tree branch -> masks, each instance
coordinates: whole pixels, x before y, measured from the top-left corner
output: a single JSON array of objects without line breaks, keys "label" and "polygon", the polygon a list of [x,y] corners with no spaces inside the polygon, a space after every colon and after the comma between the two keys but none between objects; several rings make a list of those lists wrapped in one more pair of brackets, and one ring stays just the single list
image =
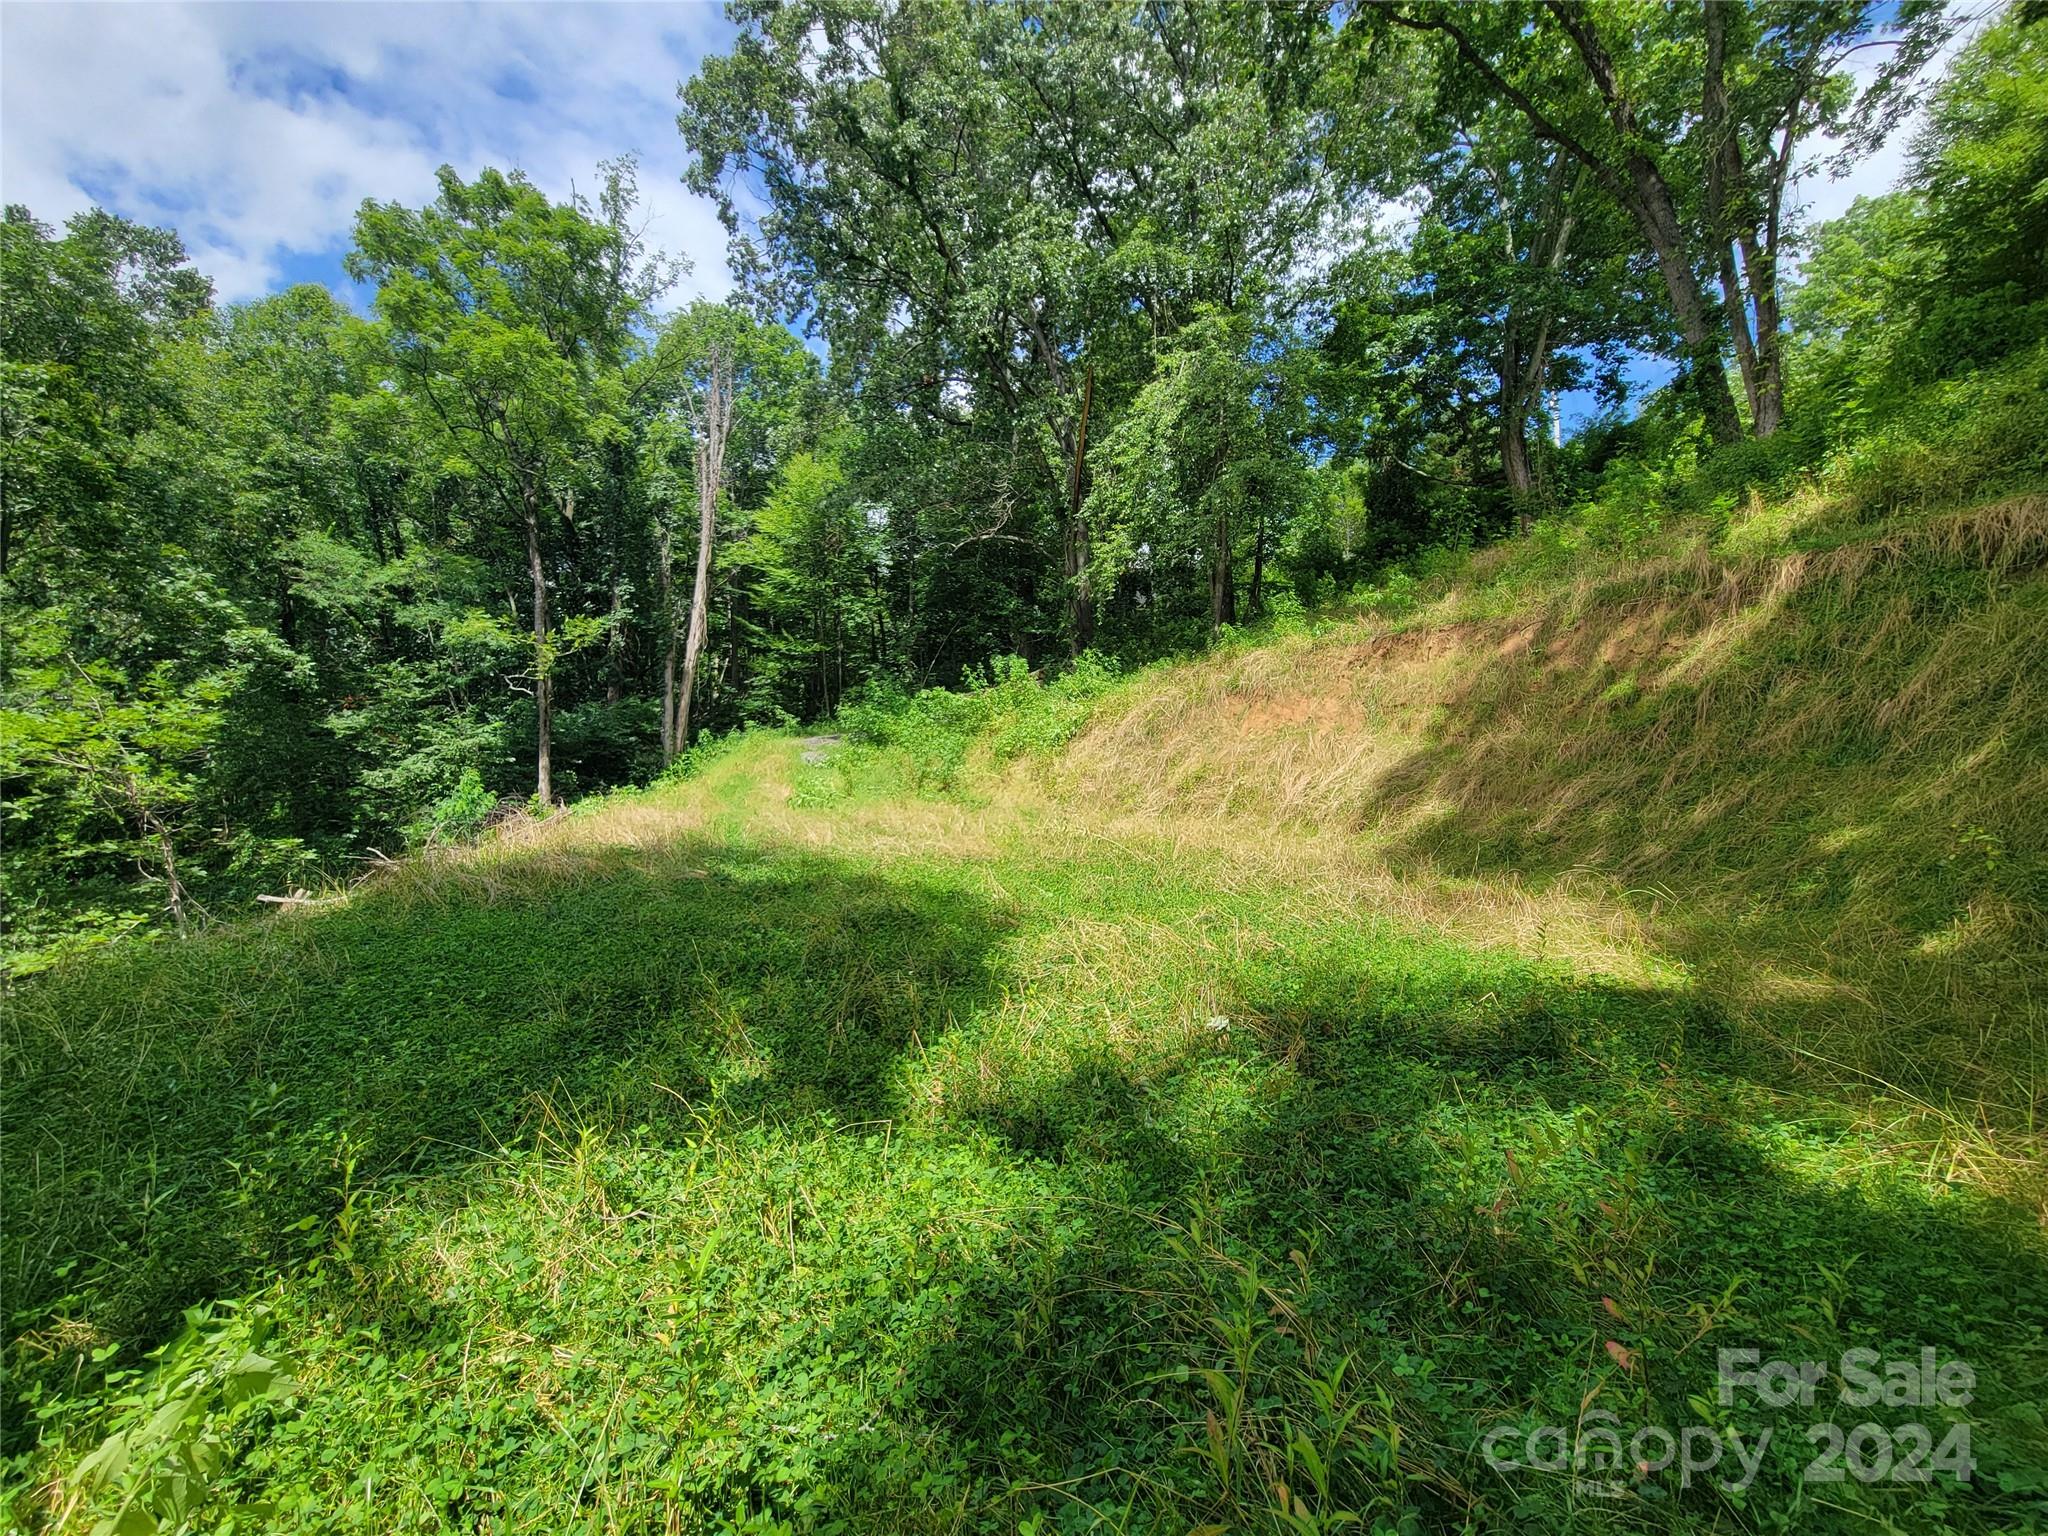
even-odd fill
[{"label": "tree branch", "polygon": [[1450,38],[1461,56],[1496,91],[1510,102],[1541,136],[1560,146],[1587,167],[1605,189],[1627,204],[1629,197],[1628,185],[1610,165],[1546,115],[1529,96],[1513,85],[1488,61],[1468,36],[1452,22],[1438,18],[1413,17],[1396,10],[1389,13],[1389,19],[1396,25],[1414,31],[1436,33]]}]

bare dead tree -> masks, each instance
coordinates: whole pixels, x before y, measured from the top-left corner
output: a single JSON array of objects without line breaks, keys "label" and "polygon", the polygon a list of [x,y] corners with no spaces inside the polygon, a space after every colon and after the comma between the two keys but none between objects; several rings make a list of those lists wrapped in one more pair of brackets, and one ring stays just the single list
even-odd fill
[{"label": "bare dead tree", "polygon": [[688,746],[691,704],[701,656],[708,637],[708,615],[718,499],[723,486],[726,449],[734,417],[734,349],[723,336],[708,340],[701,383],[685,397],[693,440],[693,459],[699,521],[699,538],[680,685],[674,700],[671,757]]}]

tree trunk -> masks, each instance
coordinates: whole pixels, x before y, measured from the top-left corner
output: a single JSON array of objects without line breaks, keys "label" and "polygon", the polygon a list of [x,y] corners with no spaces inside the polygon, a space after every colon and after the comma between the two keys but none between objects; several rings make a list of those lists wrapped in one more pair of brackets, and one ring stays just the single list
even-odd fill
[{"label": "tree trunk", "polygon": [[1227,496],[1222,493],[1225,470],[1231,459],[1231,438],[1227,402],[1220,398],[1217,402],[1217,434],[1208,476],[1209,494],[1215,501],[1215,545],[1210,575],[1211,595],[1211,634],[1213,638],[1224,625],[1236,623],[1236,605],[1230,508]]},{"label": "tree trunk", "polygon": [[1511,312],[1505,323],[1497,368],[1500,451],[1504,478],[1518,528],[1525,532],[1529,524],[1528,502],[1533,493],[1534,483],[1527,438],[1528,395],[1527,382],[1528,368],[1523,357],[1517,319]]},{"label": "tree trunk", "polygon": [[1230,522],[1227,510],[1220,504],[1220,497],[1215,526],[1215,550],[1210,573],[1211,601],[1211,629],[1212,637],[1226,625],[1236,623],[1236,611]]},{"label": "tree trunk", "polygon": [[612,584],[612,595],[610,629],[607,646],[607,668],[606,703],[616,705],[623,697],[625,639],[624,638],[625,612],[621,582],[615,572]]},{"label": "tree trunk", "polygon": [[1083,513],[1085,462],[1094,377],[1092,363],[1086,371],[1070,475],[1069,512],[1064,543],[1064,571],[1070,590],[1070,653],[1078,657],[1093,642],[1096,614],[1089,563],[1090,549],[1089,533]]},{"label": "tree trunk", "polygon": [[1519,342],[1509,348],[1507,359],[1514,369],[1512,381],[1503,380],[1502,454],[1504,474],[1516,511],[1518,529],[1526,533],[1532,527],[1536,485],[1528,434],[1528,421],[1540,402],[1550,346],[1550,321],[1547,314],[1538,326],[1534,341],[1526,360],[1519,355]]},{"label": "tree trunk", "polygon": [[717,499],[722,486],[724,456],[733,413],[733,359],[721,343],[714,343],[707,361],[708,377],[693,407],[694,462],[699,516],[699,537],[681,680],[675,699],[673,751],[680,754],[689,745],[689,724],[695,683],[708,633],[711,571],[716,532]]},{"label": "tree trunk", "polygon": [[1746,299],[1738,275],[1732,246],[1723,239],[1717,252],[1725,321],[1732,340],[1752,422],[1756,420],[1759,396],[1758,361],[1750,330]]},{"label": "tree trunk", "polygon": [[1710,306],[1690,260],[1674,200],[1667,185],[1646,158],[1633,150],[1628,156],[1638,221],[1651,245],[1685,344],[1686,363],[1712,438],[1718,445],[1734,442],[1743,434],[1726,375],[1717,326],[1713,323]]},{"label": "tree trunk", "polygon": [[1518,526],[1526,532],[1531,521],[1529,503],[1534,491],[1534,481],[1528,446],[1525,415],[1518,411],[1512,411],[1503,422],[1502,435],[1503,464],[1508,491],[1516,509]]},{"label": "tree trunk", "polygon": [[675,728],[677,665],[678,660],[676,637],[671,616],[671,631],[668,639],[664,661],[662,719],[662,744],[664,766],[674,761],[676,734]]},{"label": "tree trunk", "polygon": [[1724,444],[1740,438],[1741,428],[1720,356],[1720,336],[1692,263],[1671,189],[1643,148],[1642,131],[1586,5],[1565,0],[1548,0],[1547,8],[1563,24],[1605,105],[1611,122],[1624,147],[1622,168],[1592,151],[1547,116],[1539,105],[1505,78],[1464,31],[1447,18],[1392,15],[1396,25],[1450,36],[1463,58],[1524,115],[1541,135],[1571,152],[1625,208],[1638,225],[1656,260],[1685,343],[1684,362],[1715,442]]},{"label": "tree trunk", "polygon": [[1508,492],[1516,513],[1518,527],[1526,531],[1530,522],[1530,502],[1534,492],[1534,480],[1527,435],[1528,401],[1523,389],[1522,368],[1512,352],[1504,362],[1501,390],[1501,419],[1500,424],[1502,464]]},{"label": "tree trunk", "polygon": [[708,610],[716,512],[716,485],[703,480],[704,452],[699,448],[699,538],[680,685],[675,698],[672,750],[676,754],[688,749],[691,705],[702,652],[708,638]]},{"label": "tree trunk", "polygon": [[1266,534],[1266,519],[1265,508],[1262,502],[1255,524],[1254,555],[1249,598],[1252,612],[1255,618],[1263,615],[1265,610],[1263,586],[1264,578]]},{"label": "tree trunk", "polygon": [[166,887],[166,905],[172,917],[177,931],[182,935],[187,931],[188,923],[185,902],[185,890],[177,866],[174,846],[168,830],[159,825],[156,835],[159,855],[164,872]]},{"label": "tree trunk", "polygon": [[663,688],[660,736],[664,767],[672,762],[675,754],[675,701],[677,666],[677,629],[673,602],[672,535],[664,517],[657,525],[656,543],[661,612],[663,616],[664,644]]},{"label": "tree trunk", "polygon": [[628,668],[628,617],[624,596],[625,574],[621,548],[623,511],[630,503],[629,476],[623,444],[613,441],[608,455],[613,491],[603,525],[610,573],[609,583],[611,595],[609,628],[607,637],[606,702],[615,705],[623,699]]},{"label": "tree trunk", "polygon": [[[1759,204],[1744,152],[1730,121],[1725,79],[1727,10],[1716,0],[1704,4],[1705,48],[1702,113],[1707,140],[1705,151],[1708,232],[1715,248],[1727,322],[1734,341],[1750,413],[1752,434],[1760,440],[1774,435],[1783,421],[1783,378],[1776,277],[1777,217],[1801,105],[1796,100],[1789,110],[1782,158],[1765,158],[1774,176],[1766,212]],[[1740,210],[1729,209],[1731,195],[1741,198]],[[1752,337],[1750,310],[1755,306],[1755,329]]]},{"label": "tree trunk", "polygon": [[[1547,299],[1539,313],[1533,339],[1525,352],[1517,316],[1511,312],[1504,325],[1500,365],[1501,452],[1504,476],[1515,512],[1518,530],[1526,534],[1532,525],[1535,481],[1528,436],[1528,419],[1541,397],[1550,347],[1553,315]],[[1532,243],[1531,254],[1546,275],[1554,276],[1564,265],[1576,219],[1573,206],[1583,187],[1586,172],[1582,166],[1570,188],[1566,188],[1567,152],[1560,149],[1548,175],[1549,187],[1541,246]],[[1512,231],[1511,214],[1503,201],[1503,217]]]},{"label": "tree trunk", "polygon": [[1772,250],[1763,250],[1746,233],[1739,240],[1749,280],[1749,291],[1756,310],[1756,333],[1755,352],[1756,386],[1752,396],[1752,432],[1759,439],[1771,438],[1782,424],[1784,415],[1783,391],[1784,383],[1774,237]]},{"label": "tree trunk", "polygon": [[1742,156],[1729,121],[1725,73],[1727,11],[1718,0],[1707,0],[1703,7],[1705,44],[1701,114],[1705,140],[1703,157],[1707,238],[1714,249],[1723,302],[1723,314],[1733,344],[1753,424],[1757,416],[1759,380],[1756,350],[1750,330],[1747,300],[1737,268],[1728,216],[1729,184],[1743,188]]},{"label": "tree trunk", "polygon": [[129,769],[127,789],[145,836],[155,842],[166,890],[166,906],[180,935],[187,933],[186,893],[178,867],[174,842],[170,828],[150,807],[139,776]]},{"label": "tree trunk", "polygon": [[535,659],[535,696],[537,715],[537,801],[544,811],[552,802],[551,759],[552,699],[551,660],[548,654],[548,603],[546,579],[540,541],[539,490],[530,480],[524,480],[521,487],[529,569],[532,585],[533,635]]},{"label": "tree trunk", "polygon": [[[1685,344],[1686,366],[1714,441],[1725,445],[1741,437],[1741,427],[1723,365],[1718,328],[1692,262],[1682,222],[1669,185],[1645,149],[1640,125],[1587,5],[1549,0],[1549,7],[1567,31],[1606,107],[1613,127],[1622,144],[1626,181],[1616,186],[1611,168],[1602,173],[1635,219],[1654,255]],[[1596,168],[1592,157],[1582,156],[1590,168]]]}]

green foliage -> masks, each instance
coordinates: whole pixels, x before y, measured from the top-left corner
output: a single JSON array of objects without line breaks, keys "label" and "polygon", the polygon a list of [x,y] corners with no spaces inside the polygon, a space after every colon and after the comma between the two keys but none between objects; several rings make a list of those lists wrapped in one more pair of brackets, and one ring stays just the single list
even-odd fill
[{"label": "green foliage", "polygon": [[740,745],[744,738],[744,732],[735,732],[724,735],[703,734],[682,752],[677,754],[661,773],[660,782],[677,783],[699,776],[728,756]]},{"label": "green foliage", "polygon": [[[90,1521],[95,1536],[141,1536],[192,1529],[208,1510],[212,1493],[248,1441],[265,1428],[296,1388],[286,1364],[265,1355],[272,1322],[266,1306],[188,1307],[180,1333],[150,1355],[150,1371],[114,1370],[104,1375],[106,1438],[64,1477],[59,1521]],[[261,1519],[268,1511],[264,1505],[243,1503],[233,1512],[239,1520]],[[40,1405],[45,1419],[59,1417],[73,1405],[57,1400]]]},{"label": "green foliage", "polygon": [[1278,563],[1299,602],[1307,607],[1350,586],[1373,548],[1375,529],[1367,495],[1368,477],[1355,468],[1323,470],[1310,476],[1309,492],[1298,515],[1291,520],[1278,548]]},{"label": "green foliage", "polygon": [[1919,287],[1924,323],[1933,333],[1922,342],[1926,355],[1940,367],[1994,356],[2048,336],[2048,175],[2048,36],[2039,24],[2008,15],[1985,29],[1959,56],[1931,101],[1928,121],[1914,147],[1913,183],[1926,200],[1929,244],[1937,268]]},{"label": "green foliage", "polygon": [[528,578],[531,648],[524,674],[533,694],[539,806],[552,804],[552,711],[558,663],[616,622],[573,613],[551,620],[547,563],[557,512],[569,522],[587,454],[620,463],[626,428],[609,413],[649,304],[673,277],[666,262],[643,262],[641,245],[625,222],[635,198],[632,165],[609,165],[599,210],[576,198],[554,205],[522,176],[487,169],[471,184],[443,166],[438,199],[422,210],[366,203],[358,214],[349,273],[376,283],[378,312],[391,331],[391,358],[406,389],[423,403],[430,448],[452,479],[475,484],[496,522],[522,528]]},{"label": "green foliage", "polygon": [[[0,770],[11,992],[0,1043],[7,1499],[22,1529],[1188,1532],[2031,1529],[2043,1520],[2048,1319],[2039,1231],[2041,497],[2048,455],[2048,28],[2015,14],[1984,27],[1935,91],[1908,185],[1821,229],[1789,294],[1781,198],[1811,134],[1868,153],[1952,20],[1932,5],[1036,6],[742,0],[731,47],[683,89],[691,179],[733,222],[735,299],[653,316],[676,267],[635,235],[632,163],[558,202],[515,173],[442,174],[430,205],[365,204],[348,266],[376,287],[374,321],[310,286],[219,311],[173,236],[92,212],[57,232],[10,208],[0,230]],[[1796,1359],[1932,1347],[1978,1366],[1971,1482],[1805,1485],[1801,1414],[1714,1401],[1701,1362],[1726,1343]],[[1488,1432],[1584,1424],[1592,1413],[1707,1428],[1763,1456],[1753,1489],[1617,1462],[1558,1478],[1486,1464]],[[447,853],[389,865],[346,895],[154,946],[109,940],[241,912],[400,842]],[[709,579],[691,742],[666,727],[698,556]],[[722,476],[710,484],[702,408],[715,356],[730,362],[737,409]],[[1593,385],[1611,413],[1568,445],[1543,441],[1551,392]],[[486,838],[497,810],[591,792],[543,836]],[[1682,372],[1624,419],[1623,363],[1648,354]],[[1207,662],[1130,676],[1133,662],[1208,647]],[[1557,959],[1552,920],[1599,934]],[[819,329],[829,373],[777,316]]]},{"label": "green foliage", "polygon": [[[1159,383],[1145,411],[1188,442],[1209,428],[1169,398],[1195,391],[1243,418],[1250,403],[1224,398],[1236,384],[1193,360],[1242,348],[1266,323],[1274,288],[1313,227],[1323,201],[1304,152],[1312,124],[1301,95],[1313,28],[1287,13],[1175,6],[1127,12],[1062,1],[1019,24],[1014,11],[821,3],[746,8],[729,55],[709,60],[684,90],[683,135],[696,156],[690,180],[738,223],[732,169],[759,170],[774,208],[736,249],[787,314],[802,313],[828,337],[862,444],[844,456],[853,497],[881,537],[870,575],[889,624],[877,628],[877,670],[951,683],[1003,654],[1043,655],[1102,643],[1139,652],[1179,643],[1208,578],[1197,551],[1178,550],[1154,574],[1135,576],[1119,553],[1137,522],[1200,519],[1140,486],[1136,445],[1113,467],[1102,449],[1160,372],[1189,366],[1186,390]],[[1210,512],[1244,500],[1256,470],[1298,471],[1296,456],[1272,454],[1275,427],[1220,464],[1231,482]],[[1277,538],[1286,496],[1273,497],[1273,529],[1229,529],[1204,544],[1250,563]],[[1091,487],[1119,502],[1102,545],[1087,504]],[[1167,469],[1177,486],[1195,484],[1201,463]]]},{"label": "green foliage", "polygon": [[[654,580],[653,514],[675,493],[674,384],[694,363],[680,318],[664,347],[643,346],[638,319],[671,270],[631,234],[632,168],[606,166],[597,203],[552,203],[516,176],[444,177],[439,200],[424,209],[365,208],[352,261],[378,287],[381,321],[362,322],[322,289],[305,287],[217,313],[171,237],[94,214],[59,236],[17,211],[4,228],[8,431],[0,519],[9,700],[29,723],[7,745],[9,965],[33,969],[80,942],[243,908],[256,895],[318,883],[366,851],[434,835],[436,808],[473,771],[493,797],[526,795],[545,716],[558,788],[570,793],[658,772],[660,634],[674,623]],[[732,488],[755,501],[815,427],[817,366],[790,335],[715,305],[681,317],[755,338]],[[711,699],[712,724],[731,724],[744,680]],[[534,626],[535,562],[549,612]]]},{"label": "green foliage", "polygon": [[2048,477],[2048,409],[2048,342],[1987,368],[1937,382],[1901,398],[1864,434],[1841,445],[1824,466],[1824,474],[1857,504],[1880,513],[1921,510],[1952,504],[1954,500],[2034,487]]},{"label": "green foliage", "polygon": [[1932,382],[2039,350],[2048,332],[2048,212],[2039,188],[2048,180],[2048,41],[2040,29],[2008,18],[1988,27],[1963,51],[1933,95],[1928,122],[1913,146],[1913,167],[1907,188],[1881,198],[1859,200],[1848,214],[1819,230],[1803,284],[1788,307],[1801,341],[1801,432],[1834,450],[1849,445],[1887,417],[1912,412]]},{"label": "green foliage", "polygon": [[1156,358],[1155,371],[1098,451],[1095,486],[1088,500],[1096,583],[1106,594],[1140,582],[1152,587],[1155,608],[1168,595],[1184,604],[1200,588],[1189,576],[1200,572],[1210,632],[1238,621],[1237,576],[1242,546],[1268,539],[1266,520],[1283,525],[1306,491],[1303,467],[1268,407],[1276,386],[1257,361],[1271,338],[1257,338],[1243,316],[1204,309]]},{"label": "green foliage", "polygon": [[991,701],[987,732],[991,754],[999,762],[1027,756],[1046,757],[1065,745],[1087,724],[1096,703],[1117,683],[1117,668],[1095,651],[1084,653],[1043,686],[1023,670],[1016,657],[999,663],[994,686],[982,695]]},{"label": "green foliage", "polygon": [[262,730],[274,711],[272,639],[258,630],[227,636],[228,667],[198,672],[163,660],[138,677],[92,655],[91,642],[68,610],[57,606],[11,616],[9,705],[0,712],[0,781],[7,785],[10,905],[8,961],[18,971],[36,970],[69,949],[122,935],[159,916],[182,928],[202,916],[208,904],[273,879],[303,875],[308,861],[286,813],[260,802]]},{"label": "green foliage", "polygon": [[1405,618],[1417,605],[1418,581],[1408,569],[1398,568],[1389,572],[1382,582],[1359,589],[1352,595],[1352,601],[1365,612],[1392,620]]},{"label": "green foliage", "polygon": [[840,709],[837,722],[855,742],[900,751],[908,760],[915,785],[938,793],[960,789],[972,749],[983,743],[994,762],[1052,754],[1085,726],[1095,704],[1117,682],[1114,665],[1090,651],[1048,683],[1017,657],[999,657],[986,672],[970,675],[963,690],[924,689],[913,695],[879,686]]},{"label": "green foliage", "polygon": [[[550,198],[516,173],[441,174],[432,202],[360,209],[350,269],[375,287],[373,321],[310,285],[220,310],[174,238],[95,211],[55,231],[15,208],[0,226],[0,558],[9,692],[34,725],[5,762],[10,965],[35,967],[74,945],[238,909],[424,835],[469,772],[498,800],[550,802],[660,773],[698,542],[696,402],[714,350],[735,362],[736,418],[714,509],[694,730],[798,726],[890,695],[891,679],[1010,697],[993,667],[1097,651],[1132,665],[1283,624],[1350,595],[1384,616],[1407,609],[1396,568],[1528,527],[1547,561],[1643,549],[1697,517],[1721,524],[1750,491],[1816,480],[1876,516],[2039,480],[2042,29],[2013,16],[1984,27],[1935,89],[1907,187],[1818,232],[1795,287],[1777,273],[1795,231],[1774,214],[1802,141],[1825,130],[1853,161],[1900,122],[1909,79],[1953,21],[1933,6],[1447,7],[1429,0],[1338,15],[1255,7],[1041,8],[805,4],[742,7],[731,48],[686,85],[681,123],[699,190],[729,200],[742,169],[767,198],[734,241],[735,300],[652,315],[678,268],[636,234],[634,164],[606,162],[591,197]],[[927,780],[952,784],[979,739],[994,757],[1044,749],[1080,717],[1052,684],[1040,705],[900,700],[894,730]],[[1553,392],[1591,386],[1613,414],[1561,448],[1544,440]],[[1681,362],[1686,376],[1623,421],[1625,363],[1646,355]],[[76,677],[52,681],[60,658],[106,695],[109,729],[94,737]],[[1714,410],[1717,380],[1741,376],[1754,437]],[[778,318],[800,315],[829,342],[830,374]],[[1735,374],[1735,316],[1764,326]]]},{"label": "green foliage", "polygon": [[421,841],[444,842],[472,839],[480,833],[497,807],[497,798],[486,788],[478,771],[473,768],[466,770],[451,792],[432,807],[421,830]]},{"label": "green foliage", "polygon": [[799,453],[787,459],[746,536],[728,555],[731,579],[747,593],[755,614],[754,683],[742,711],[749,722],[781,725],[831,714],[850,690],[858,690],[881,661],[871,640],[884,618],[871,577],[877,557],[875,529],[851,495],[843,465],[834,454]]},{"label": "green foliage", "polygon": [[1703,433],[1700,423],[1692,422],[1674,435],[1654,460],[1636,456],[1614,458],[1604,469],[1593,497],[1571,510],[1570,516],[1595,548],[1635,552],[1659,532],[1664,518],[1683,507],[1678,498],[1692,487],[1699,470]]}]

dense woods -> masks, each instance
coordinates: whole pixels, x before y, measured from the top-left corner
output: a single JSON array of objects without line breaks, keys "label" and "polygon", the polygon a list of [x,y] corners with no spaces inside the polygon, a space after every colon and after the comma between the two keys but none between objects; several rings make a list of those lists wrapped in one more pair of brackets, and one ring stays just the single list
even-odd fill
[{"label": "dense woods", "polygon": [[[0,555],[7,585],[9,943],[20,957],[220,910],[479,823],[500,803],[550,804],[657,773],[703,733],[820,718],[862,693],[960,685],[1008,654],[1039,670],[1091,650],[1131,660],[1200,645],[1229,627],[1338,594],[1424,546],[1493,540],[1720,449],[1726,488],[1811,467],[1942,376],[2005,365],[2038,384],[2048,276],[2042,28],[2018,15],[1983,21],[1937,89],[1904,186],[1817,230],[1796,217],[1801,188],[1876,147],[1915,99],[1906,87],[1962,21],[1937,5],[1457,6],[737,5],[738,41],[680,92],[689,181],[725,209],[740,286],[727,303],[666,307],[679,267],[636,235],[636,165],[602,166],[595,194],[554,201],[515,174],[444,175],[429,207],[363,206],[349,263],[366,314],[313,286],[221,308],[172,235],[96,212],[56,231],[15,207],[4,224],[6,420]],[[1591,390],[1607,412],[1565,442],[1556,429],[1560,392]]]}]

